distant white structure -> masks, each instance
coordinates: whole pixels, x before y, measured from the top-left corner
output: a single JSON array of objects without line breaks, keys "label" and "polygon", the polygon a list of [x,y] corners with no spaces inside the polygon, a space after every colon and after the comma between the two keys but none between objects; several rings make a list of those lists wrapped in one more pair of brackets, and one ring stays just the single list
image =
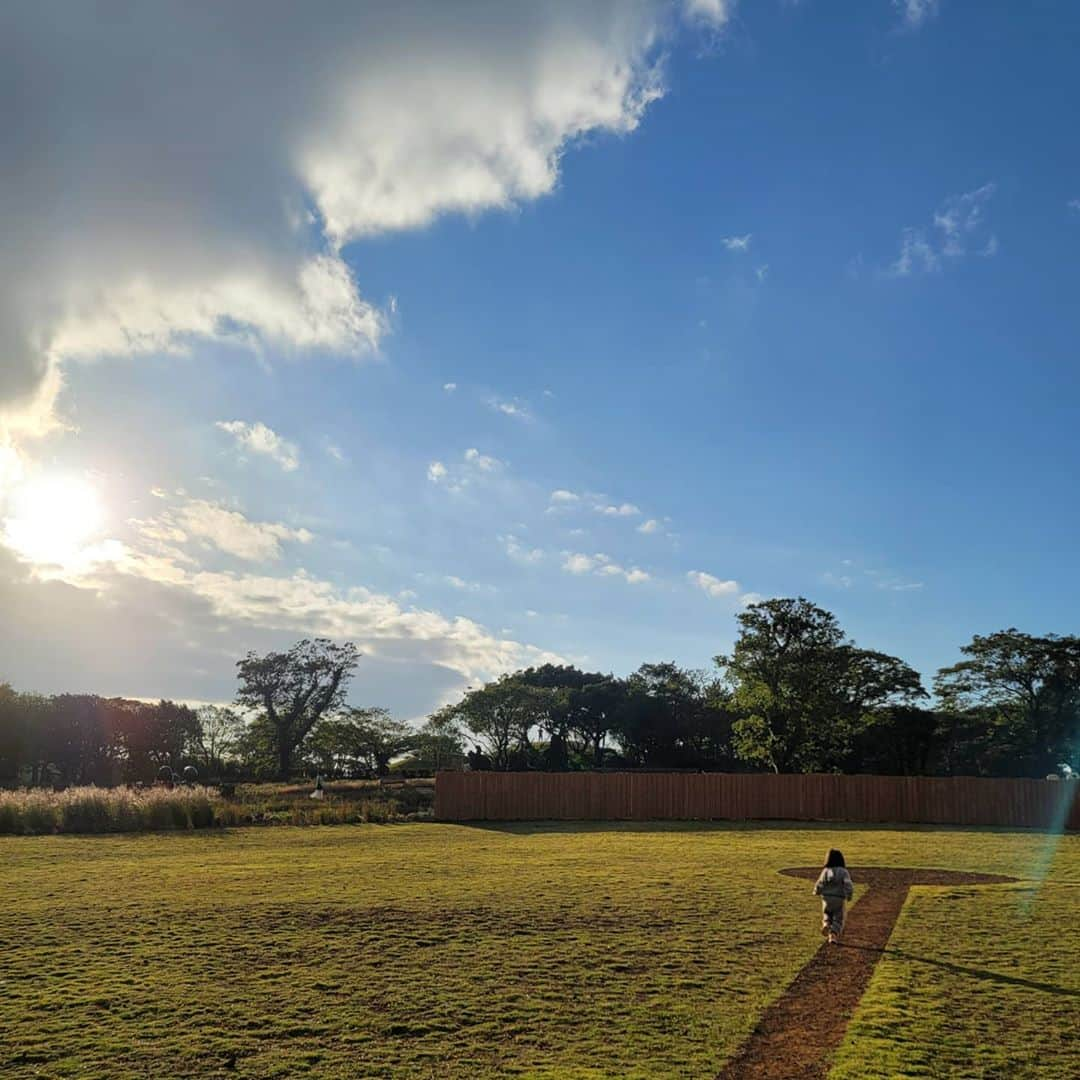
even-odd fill
[{"label": "distant white structure", "polygon": [[321,800],[325,798],[325,794],[323,786],[323,781],[320,773],[316,778],[315,788],[310,795],[310,798]]},{"label": "distant white structure", "polygon": [[1057,767],[1059,770],[1063,779],[1068,780],[1076,780],[1080,779],[1080,775],[1067,763],[1058,763]]}]

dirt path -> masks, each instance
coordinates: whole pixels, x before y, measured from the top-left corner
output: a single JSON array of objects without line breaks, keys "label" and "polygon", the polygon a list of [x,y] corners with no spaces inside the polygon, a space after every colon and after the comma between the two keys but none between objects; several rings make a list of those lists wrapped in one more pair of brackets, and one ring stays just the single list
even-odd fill
[{"label": "dirt path", "polygon": [[[872,868],[851,868],[856,887],[869,889],[849,913],[842,946],[823,945],[797,976],[782,997],[767,1010],[736,1057],[721,1071],[717,1080],[797,1080],[826,1077],[831,1060],[886,945],[912,885],[994,884],[1016,880],[1008,877],[943,871]],[[787,869],[782,874],[813,880],[820,874],[820,867]]]}]

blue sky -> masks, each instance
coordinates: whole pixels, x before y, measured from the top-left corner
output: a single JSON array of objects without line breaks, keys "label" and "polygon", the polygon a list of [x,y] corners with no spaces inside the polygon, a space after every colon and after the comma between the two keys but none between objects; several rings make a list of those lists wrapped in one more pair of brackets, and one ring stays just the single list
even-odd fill
[{"label": "blue sky", "polygon": [[[374,3],[349,23],[328,4],[309,49],[340,50],[341,75],[297,102],[255,92],[294,60],[286,11],[238,75],[201,37],[233,30],[142,14],[129,42],[160,49],[175,36],[179,82],[146,87],[147,116],[104,120],[109,77],[84,57],[102,29],[25,16],[30,71],[88,63],[65,90],[28,76],[19,98],[23,131],[39,116],[46,139],[26,138],[23,170],[64,192],[59,204],[28,183],[8,210],[40,225],[25,252],[43,287],[7,270],[0,284],[28,344],[10,343],[0,417],[0,476],[5,522],[0,588],[8,611],[2,676],[25,688],[221,700],[232,695],[234,658],[312,633],[352,637],[367,653],[352,696],[414,718],[499,670],[557,657],[621,674],[650,659],[704,666],[733,643],[740,606],[760,596],[804,595],[832,610],[859,643],[901,655],[929,677],[972,635],[1011,625],[1039,632],[1076,630],[1076,432],[1080,151],[1070,129],[1080,83],[1074,60],[1080,11],[1069,3],[855,2],[700,2],[681,5],[537,5],[528,17],[468,4],[452,28],[419,3],[401,25]],[[185,43],[210,55],[205,80],[230,120],[212,126],[184,68]],[[361,51],[373,25],[394,65]],[[283,144],[256,134],[282,116]]]}]

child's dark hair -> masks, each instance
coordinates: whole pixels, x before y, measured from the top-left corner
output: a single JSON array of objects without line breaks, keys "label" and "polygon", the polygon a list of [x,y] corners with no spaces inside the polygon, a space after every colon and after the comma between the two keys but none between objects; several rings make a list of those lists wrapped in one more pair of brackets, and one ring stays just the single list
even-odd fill
[{"label": "child's dark hair", "polygon": [[837,849],[830,849],[825,863],[825,868],[843,868],[846,866],[843,854]]}]

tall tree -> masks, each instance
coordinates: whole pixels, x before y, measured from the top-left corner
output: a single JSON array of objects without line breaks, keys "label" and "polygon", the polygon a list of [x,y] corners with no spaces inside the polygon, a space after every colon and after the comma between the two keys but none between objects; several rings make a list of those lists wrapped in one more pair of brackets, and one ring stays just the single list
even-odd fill
[{"label": "tall tree", "polygon": [[460,720],[452,713],[452,707],[445,707],[431,714],[415,735],[412,761],[408,767],[433,773],[443,769],[460,769],[465,765],[466,751],[462,737]]},{"label": "tall tree", "polygon": [[615,724],[620,745],[630,761],[641,766],[683,768],[722,767],[726,760],[729,722],[727,714],[717,709],[716,691],[712,681],[701,671],[681,668],[670,662],[643,665],[626,680],[626,695],[616,712]]},{"label": "tall tree", "polygon": [[873,709],[889,704],[907,704],[926,696],[917,674],[901,660],[882,653],[857,648],[845,638],[833,615],[802,598],[783,598],[752,604],[737,617],[741,627],[732,655],[715,658],[732,690],[732,704],[740,716],[734,725],[734,750],[743,760],[782,772],[804,772],[838,768],[848,753],[853,740]]},{"label": "tall tree", "polygon": [[391,760],[413,748],[416,733],[409,725],[393,720],[387,710],[382,708],[351,708],[338,715],[324,719],[315,730],[312,739],[312,752],[329,766],[328,771],[353,775],[362,772],[383,776],[387,774]]},{"label": "tall tree", "polygon": [[547,765],[553,769],[565,769],[571,764],[571,754],[575,762],[600,767],[603,763],[606,739],[612,729],[615,710],[625,695],[625,684],[609,675],[597,672],[586,672],[574,666],[546,664],[517,673],[514,678],[522,684],[549,690],[548,714],[541,726],[548,733]]},{"label": "tall tree", "polygon": [[468,692],[462,700],[451,707],[451,712],[483,745],[495,768],[504,770],[528,766],[532,754],[531,731],[544,727],[549,720],[556,692],[549,688],[528,685],[513,675],[505,675],[491,683]]},{"label": "tall tree", "polygon": [[295,754],[318,721],[343,706],[348,683],[361,656],[353,643],[337,644],[327,639],[304,639],[285,652],[272,652],[262,656],[250,652],[237,663],[239,686],[236,703],[243,708],[258,712],[265,722],[266,732],[272,741],[279,776],[284,779],[290,775]]},{"label": "tall tree", "polygon": [[977,635],[961,649],[966,659],[938,671],[934,686],[944,711],[954,717],[966,713],[970,721],[980,715],[995,729],[993,742],[999,761],[990,764],[991,770],[1042,776],[1063,760],[1072,761],[1080,751],[1080,638],[1073,636],[1034,636],[1012,628],[983,636]]},{"label": "tall tree", "polygon": [[244,721],[233,709],[208,704],[197,711],[197,730],[194,742],[196,752],[203,767],[211,772],[221,772],[227,760],[237,753],[244,733]]}]

